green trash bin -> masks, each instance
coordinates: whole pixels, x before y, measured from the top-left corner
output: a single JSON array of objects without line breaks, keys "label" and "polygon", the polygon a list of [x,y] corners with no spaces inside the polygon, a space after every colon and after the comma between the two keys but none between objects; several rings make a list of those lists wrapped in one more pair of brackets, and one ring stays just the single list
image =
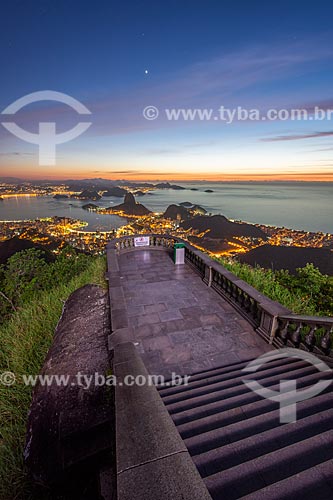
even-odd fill
[{"label": "green trash bin", "polygon": [[184,264],[185,262],[185,244],[183,243],[175,243],[174,246],[174,263],[178,265],[179,264]]}]

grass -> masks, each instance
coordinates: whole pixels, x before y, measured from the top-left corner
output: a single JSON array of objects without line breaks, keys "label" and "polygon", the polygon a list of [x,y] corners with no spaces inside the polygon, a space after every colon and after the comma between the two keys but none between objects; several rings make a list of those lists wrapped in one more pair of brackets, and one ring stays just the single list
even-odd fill
[{"label": "grass", "polygon": [[[13,314],[10,320],[0,326],[0,373],[7,371],[13,372],[17,376],[24,374],[38,374],[52,341],[54,330],[61,315],[64,302],[72,292],[84,285],[91,283],[105,286],[104,276],[106,264],[105,257],[92,258],[91,264],[80,274],[66,284],[62,284],[50,291],[44,292]],[[9,387],[0,384],[0,500],[20,499],[37,499],[32,486],[25,471],[22,452],[24,447],[27,415],[31,402],[32,388],[19,383]]]},{"label": "grass", "polygon": [[234,260],[220,258],[216,259],[227,269],[265,295],[269,298],[280,303],[295,313],[305,315],[325,315],[320,310],[318,306],[313,299],[310,293],[304,293],[300,290],[292,290],[280,283],[274,271],[270,269],[264,269],[260,267],[253,267],[247,264],[244,264]]}]

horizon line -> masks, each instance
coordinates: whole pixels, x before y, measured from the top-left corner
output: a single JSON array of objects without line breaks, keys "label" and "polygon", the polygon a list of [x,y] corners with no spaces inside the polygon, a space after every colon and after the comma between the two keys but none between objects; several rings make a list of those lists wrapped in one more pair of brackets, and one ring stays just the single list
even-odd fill
[{"label": "horizon line", "polygon": [[260,175],[248,176],[247,175],[234,177],[224,176],[215,177],[208,178],[208,176],[204,179],[197,177],[192,178],[172,177],[168,178],[152,177],[146,177],[140,176],[136,178],[122,177],[100,177],[85,175],[75,176],[77,175],[59,176],[38,176],[29,177],[10,175],[1,175],[0,180],[5,179],[9,179],[18,180],[23,182],[30,181],[58,181],[62,182],[66,181],[99,180],[118,182],[156,182],[160,183],[175,182],[193,183],[200,182],[204,183],[215,182],[285,182],[325,182],[329,183],[333,182],[333,174],[328,176],[319,176],[313,173],[313,179],[311,173],[305,177],[296,177],[292,175],[286,176],[273,176],[271,177],[258,174]]}]

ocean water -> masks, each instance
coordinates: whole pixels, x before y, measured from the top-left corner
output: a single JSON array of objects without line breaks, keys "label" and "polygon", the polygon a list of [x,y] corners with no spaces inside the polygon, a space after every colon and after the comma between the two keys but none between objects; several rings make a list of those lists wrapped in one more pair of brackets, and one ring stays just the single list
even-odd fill
[{"label": "ocean water", "polygon": [[[157,190],[136,199],[151,210],[157,212],[163,212],[171,202],[176,204],[187,201],[201,206],[213,214],[222,214],[229,218],[255,223],[259,223],[317,232],[333,233],[333,183],[272,182],[224,183],[176,183],[186,188],[185,190]],[[55,200],[51,197],[19,197],[3,199],[0,203],[0,220],[16,220],[50,216],[65,216],[83,220],[89,223],[87,230],[108,230],[119,227],[125,223],[123,218],[113,215],[103,215],[85,211],[81,207],[88,201],[68,200]],[[109,197],[92,203],[102,207],[112,206],[123,202],[120,198]],[[206,193],[205,189],[211,189],[214,193]],[[192,192],[191,187],[198,190]]]}]

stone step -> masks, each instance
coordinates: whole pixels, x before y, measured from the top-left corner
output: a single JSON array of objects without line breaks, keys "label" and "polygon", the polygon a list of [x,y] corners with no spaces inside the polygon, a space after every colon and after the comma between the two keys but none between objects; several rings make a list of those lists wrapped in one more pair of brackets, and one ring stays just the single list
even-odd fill
[{"label": "stone step", "polygon": [[275,482],[268,486],[240,498],[240,500],[315,500],[327,500],[333,498],[333,460],[328,460],[288,478]]},{"label": "stone step", "polygon": [[[262,397],[246,388],[246,392],[242,392],[235,395],[229,395],[224,398],[220,394],[220,399],[214,400],[210,402],[203,396],[196,398],[200,401],[195,401],[196,404],[188,407],[175,413],[171,414],[175,424],[178,425],[200,419],[219,413],[234,410],[236,414],[241,411],[241,407],[257,401],[262,401]],[[310,386],[324,378],[331,378],[327,374],[325,375],[321,372],[311,373],[307,375],[300,371],[298,382],[298,388]],[[279,390],[279,382],[273,377],[269,384],[265,383],[266,386],[273,390]]]},{"label": "stone step", "polygon": [[[316,498],[331,498],[333,479],[333,389],[332,384],[315,397],[296,403],[297,419],[295,423],[281,424],[279,403],[264,398],[247,387],[243,380],[257,380],[262,386],[279,392],[281,380],[297,380],[297,391],[310,387],[322,380],[332,380],[332,372],[322,372],[307,362],[296,358],[272,359],[258,368],[256,372],[249,374],[242,371],[249,362],[239,363],[195,374],[187,385],[159,388],[159,392],[212,498],[230,500],[245,498],[253,500],[279,499],[302,500]],[[282,400],[288,406],[284,409],[293,415],[294,405],[294,393],[290,391],[282,394]],[[299,483],[299,477],[305,477],[308,472],[311,478],[306,480],[312,492],[310,496]],[[280,491],[275,484],[284,488]]]},{"label": "stone step", "polygon": [[[184,440],[192,456],[197,454],[238,441],[276,427],[280,427],[280,413],[278,408],[274,410],[251,418],[222,427],[185,439]],[[314,398],[298,403],[297,408],[297,418],[301,418],[326,409],[330,401],[332,402],[332,394],[326,394],[326,399],[323,397],[319,404]]]},{"label": "stone step", "polygon": [[166,405],[171,415],[208,404],[223,400],[249,392],[248,387],[241,381],[248,378],[260,380],[261,385],[269,387],[278,381],[287,378],[297,379],[318,372],[316,368],[310,365],[304,366],[302,362],[301,366],[297,363],[290,366],[287,373],[283,368],[281,372],[278,368],[277,371],[273,369],[265,372],[263,377],[259,376],[256,374],[246,375],[239,377],[235,386],[231,382],[231,388],[229,382],[216,384],[212,392],[202,392],[200,389],[198,397],[196,396],[194,391],[194,396],[190,398]]},{"label": "stone step", "polygon": [[[224,366],[205,370],[197,372],[194,372],[191,376],[190,381],[192,382],[203,380],[203,381],[211,377],[219,375],[228,374],[232,375],[233,372],[237,373],[247,366],[251,362],[255,362],[252,358],[247,360],[241,361]],[[164,391],[168,392],[173,390],[175,388],[171,386],[166,387],[163,384],[157,387],[161,394],[161,397],[164,393]],[[279,362],[284,363],[282,362],[295,361],[288,358],[282,358],[279,360],[275,360],[273,356],[271,363]],[[173,379],[165,379],[165,383],[170,381]],[[182,387],[187,387],[185,386],[179,386]],[[258,360],[258,365],[260,362]]]},{"label": "stone step", "polygon": [[[202,477],[205,477],[238,465],[243,462],[252,460],[258,457],[288,446],[314,436],[320,433],[333,429],[333,409],[325,409],[319,412],[317,407],[314,403],[311,410],[318,413],[303,417],[304,412],[299,410],[297,422],[293,424],[285,424],[263,431],[259,426],[260,432],[259,433],[248,437],[237,442],[232,441],[225,445],[194,456],[193,459]],[[230,434],[226,428],[226,435],[229,439]]]},{"label": "stone step", "polygon": [[[197,379],[191,375],[187,385],[172,386],[167,388],[162,389],[160,385],[159,392],[165,403],[166,404],[172,402],[172,396],[179,397],[185,399],[187,393],[193,389],[209,386],[217,382],[221,382],[225,380],[234,380],[245,375],[241,370],[246,367],[247,363],[231,371],[216,373]],[[261,373],[266,372],[276,367],[284,367],[287,371],[290,365],[296,363],[295,359],[277,359],[277,360],[266,363],[259,368],[256,373]],[[304,363],[304,361],[297,361],[300,363]]]},{"label": "stone step", "polygon": [[166,406],[176,403],[180,401],[184,401],[202,395],[224,390],[230,388],[243,385],[243,380],[249,378],[259,380],[266,379],[264,378],[285,374],[288,370],[288,374],[297,369],[306,368],[310,368],[313,372],[313,368],[307,363],[303,361],[297,361],[295,362],[276,366],[266,365],[266,369],[258,371],[254,374],[250,375],[241,371],[235,374],[231,377],[225,375],[203,380],[198,385],[190,383],[185,390],[181,390],[176,394],[162,396],[164,402]]},{"label": "stone step", "polygon": [[223,498],[230,500],[235,500],[261,489],[270,484],[283,480],[320,464],[326,461],[333,459],[333,431],[329,430],[294,444],[264,455],[252,460],[244,462],[237,466],[228,469],[205,478],[205,483],[213,499],[219,500]]},{"label": "stone step", "polygon": [[[220,412],[181,424],[176,427],[183,439],[188,438],[215,429],[229,425],[233,423],[239,422],[252,417],[270,412],[278,408],[277,403],[267,399],[260,399],[244,405]],[[332,406],[332,394],[333,388],[330,387],[317,396],[315,404],[324,409],[330,409]],[[311,399],[308,401],[304,401],[304,406],[309,405],[310,409],[313,403]]]}]

